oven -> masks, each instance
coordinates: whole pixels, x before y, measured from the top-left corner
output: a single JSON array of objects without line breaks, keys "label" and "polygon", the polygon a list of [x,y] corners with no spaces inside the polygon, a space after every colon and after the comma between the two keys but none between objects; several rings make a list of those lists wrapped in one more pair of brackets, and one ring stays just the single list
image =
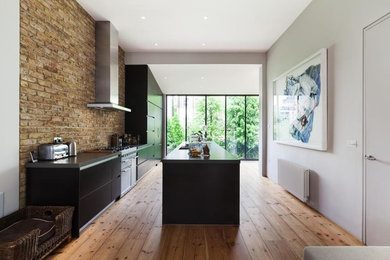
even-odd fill
[{"label": "oven", "polygon": [[128,148],[130,149],[125,149],[121,151],[121,197],[125,195],[136,183],[136,167],[137,153],[136,148]]}]

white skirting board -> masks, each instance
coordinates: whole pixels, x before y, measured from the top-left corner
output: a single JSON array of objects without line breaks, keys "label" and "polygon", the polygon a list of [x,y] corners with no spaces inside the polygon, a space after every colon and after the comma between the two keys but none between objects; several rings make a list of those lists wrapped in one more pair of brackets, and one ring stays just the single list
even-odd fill
[{"label": "white skirting board", "polygon": [[308,202],[310,193],[309,185],[310,175],[310,170],[302,166],[282,159],[278,159],[278,184],[280,185],[285,189],[296,197],[304,202]]}]

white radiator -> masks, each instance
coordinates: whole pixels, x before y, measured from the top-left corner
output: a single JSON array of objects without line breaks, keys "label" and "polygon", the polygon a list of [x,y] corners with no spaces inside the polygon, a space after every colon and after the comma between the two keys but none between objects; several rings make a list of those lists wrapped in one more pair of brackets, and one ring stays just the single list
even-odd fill
[{"label": "white radiator", "polygon": [[309,182],[310,170],[304,167],[299,165],[282,159],[278,159],[278,184],[282,186],[285,189],[296,197],[306,203],[309,199]]}]

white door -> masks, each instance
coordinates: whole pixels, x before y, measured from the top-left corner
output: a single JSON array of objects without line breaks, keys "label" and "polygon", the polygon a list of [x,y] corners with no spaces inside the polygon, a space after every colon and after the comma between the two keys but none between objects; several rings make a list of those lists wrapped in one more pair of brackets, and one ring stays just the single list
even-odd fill
[{"label": "white door", "polygon": [[366,189],[365,196],[366,232],[365,241],[367,245],[385,245],[390,246],[390,14],[381,19],[364,30],[364,100],[365,106],[364,110],[365,142],[365,160],[364,164],[365,172],[365,184]]}]

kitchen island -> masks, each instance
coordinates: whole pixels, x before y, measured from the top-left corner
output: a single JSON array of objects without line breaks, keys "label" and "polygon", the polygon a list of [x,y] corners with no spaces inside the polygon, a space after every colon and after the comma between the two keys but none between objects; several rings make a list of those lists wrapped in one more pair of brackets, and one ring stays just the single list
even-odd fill
[{"label": "kitchen island", "polygon": [[222,224],[239,225],[239,198],[240,160],[215,143],[211,141],[208,145],[210,149],[210,157],[189,157],[189,149],[183,149],[184,143],[171,152],[162,160],[163,166],[163,224]]}]

